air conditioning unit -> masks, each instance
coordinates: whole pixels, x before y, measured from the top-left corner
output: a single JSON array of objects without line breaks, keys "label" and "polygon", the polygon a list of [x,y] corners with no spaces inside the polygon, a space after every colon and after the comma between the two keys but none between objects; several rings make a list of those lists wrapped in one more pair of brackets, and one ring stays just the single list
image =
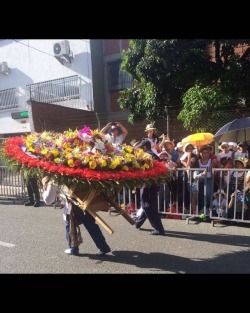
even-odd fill
[{"label": "air conditioning unit", "polygon": [[55,43],[53,47],[54,55],[56,57],[62,57],[66,55],[69,56],[70,54],[70,48],[69,41],[65,40],[63,40],[63,41]]},{"label": "air conditioning unit", "polygon": [[7,74],[8,74],[9,70],[7,62],[1,62],[0,65],[0,73]]}]

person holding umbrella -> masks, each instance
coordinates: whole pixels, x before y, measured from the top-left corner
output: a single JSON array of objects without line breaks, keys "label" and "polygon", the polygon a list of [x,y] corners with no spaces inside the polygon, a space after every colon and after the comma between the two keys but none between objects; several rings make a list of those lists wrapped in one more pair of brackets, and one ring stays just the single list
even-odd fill
[{"label": "person holding umbrella", "polygon": [[240,142],[250,140],[250,117],[246,117],[242,118],[236,119],[226,124],[217,131],[214,136],[214,140],[217,142],[227,142],[231,141],[236,142]]}]

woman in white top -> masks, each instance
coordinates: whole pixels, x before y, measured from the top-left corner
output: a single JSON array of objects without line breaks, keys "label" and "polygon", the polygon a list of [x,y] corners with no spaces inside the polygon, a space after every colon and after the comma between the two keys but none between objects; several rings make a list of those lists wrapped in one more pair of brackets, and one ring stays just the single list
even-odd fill
[{"label": "woman in white top", "polygon": [[159,146],[160,142],[159,138],[156,133],[156,129],[152,124],[148,124],[145,129],[145,132],[147,132],[147,136],[142,139],[147,140],[149,140],[151,144],[151,149],[154,153],[158,155],[159,151],[160,153],[160,148]]},{"label": "woman in white top", "polygon": [[[102,128],[100,132],[104,134],[105,134],[106,139],[113,144],[116,145],[122,144],[124,140],[128,133],[127,129],[120,123],[118,122],[111,122],[106,125],[106,126]],[[105,132],[110,131],[107,133]]]}]

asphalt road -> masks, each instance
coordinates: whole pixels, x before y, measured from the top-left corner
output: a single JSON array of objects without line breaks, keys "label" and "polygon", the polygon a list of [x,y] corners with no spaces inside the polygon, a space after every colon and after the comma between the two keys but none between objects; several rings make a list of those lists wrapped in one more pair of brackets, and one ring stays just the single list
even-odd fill
[{"label": "asphalt road", "polygon": [[29,207],[2,200],[0,206],[0,273],[45,273],[64,274],[68,273],[97,274],[169,274],[218,273],[250,273],[250,225],[229,225],[217,224],[213,227],[207,222],[199,223],[192,221],[188,224],[183,220],[162,219],[166,232],[166,236],[153,236],[149,234],[152,229],[147,220],[141,231],[132,226],[120,215],[99,212],[100,216],[114,229],[115,233],[111,235],[101,228],[113,252],[103,257],[94,256],[97,249],[84,227],[80,226],[84,242],[80,246],[80,256],[65,255],[64,251],[67,247],[65,236],[65,229],[62,210],[45,205],[39,208]]}]

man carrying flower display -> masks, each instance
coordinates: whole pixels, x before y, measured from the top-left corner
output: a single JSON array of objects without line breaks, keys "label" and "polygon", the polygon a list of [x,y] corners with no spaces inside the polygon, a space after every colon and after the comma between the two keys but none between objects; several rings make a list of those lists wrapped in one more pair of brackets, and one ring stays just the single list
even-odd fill
[{"label": "man carrying flower display", "polygon": [[[143,210],[141,214],[135,220],[136,224],[135,224],[137,229],[141,229],[140,228],[146,220],[148,218],[151,225],[154,229],[150,234],[153,235],[164,235],[165,232],[158,209],[158,201],[157,197],[159,189],[159,186],[155,184],[144,184],[141,189],[141,206]],[[144,140],[140,143],[139,148],[142,148],[145,152],[150,154],[154,159],[160,161],[160,159],[152,150],[150,141]]]},{"label": "man carrying flower display", "polygon": [[[118,194],[123,187],[131,189],[145,184],[145,188],[149,188],[150,199],[144,199],[144,208],[151,224],[155,230],[152,234],[163,234],[164,230],[155,205],[155,190],[162,181],[172,180],[172,173],[166,169],[165,164],[156,160],[150,153],[146,153],[142,148],[136,148],[125,144],[115,145],[106,139],[105,135],[98,130],[92,130],[85,125],[81,130],[68,130],[61,133],[46,131],[39,133],[33,133],[26,136],[7,138],[4,142],[0,151],[1,156],[9,168],[16,171],[22,171],[26,177],[35,174],[42,178],[48,176],[51,183],[43,179],[44,191],[44,199],[46,203],[53,203],[58,187],[65,196],[66,224],[66,235],[70,247],[64,251],[68,254],[78,254],[81,239],[79,225],[83,223],[99,250],[96,255],[102,256],[108,253],[110,249],[96,221],[112,235],[113,231],[93,210],[106,210],[112,206],[133,226],[135,221],[121,209],[118,201]],[[150,184],[154,180],[154,185]]]},{"label": "man carrying flower display", "polygon": [[[62,202],[64,206],[64,212],[66,223],[66,239],[68,242],[69,248],[65,250],[65,254],[75,255],[79,255],[79,246],[82,242],[82,237],[81,239],[79,225],[83,224],[93,240],[96,246],[100,250],[95,254],[98,256],[103,256],[112,251],[106,242],[105,238],[102,233],[100,228],[95,222],[94,217],[90,215],[88,211],[83,212],[83,210],[73,202],[66,198]],[[60,190],[56,184],[49,180],[48,176],[46,176],[42,179],[43,187],[43,199],[46,204],[51,204],[54,202],[57,195]],[[63,190],[60,191],[63,192]]]}]

